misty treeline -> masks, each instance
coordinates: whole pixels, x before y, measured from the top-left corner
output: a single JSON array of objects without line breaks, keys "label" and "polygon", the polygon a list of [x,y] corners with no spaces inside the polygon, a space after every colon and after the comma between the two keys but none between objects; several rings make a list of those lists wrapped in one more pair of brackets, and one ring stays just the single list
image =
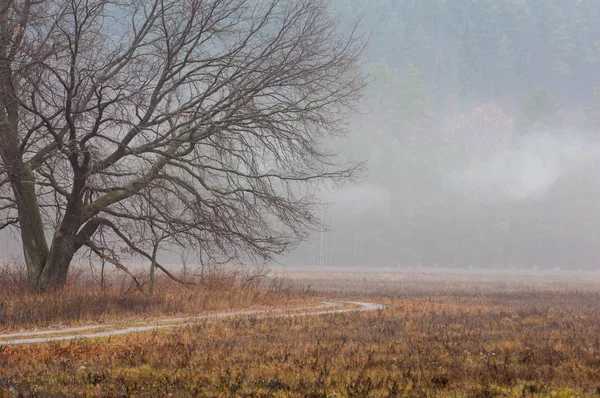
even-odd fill
[{"label": "misty treeline", "polygon": [[330,205],[323,208],[322,215],[330,230],[313,235],[310,244],[303,246],[287,261],[318,264],[430,266],[548,268],[597,268],[600,257],[598,238],[600,215],[600,88],[600,2],[592,0],[571,1],[549,0],[486,1],[464,0],[384,1],[338,0],[333,2],[344,24],[360,19],[371,41],[366,54],[370,84],[361,103],[360,112],[352,118],[352,134],[348,141],[331,143],[349,158],[368,160],[369,170],[360,186],[321,194]]},{"label": "misty treeline", "polygon": [[533,83],[546,86],[557,95],[558,102],[577,103],[590,97],[591,86],[600,82],[592,80],[600,64],[600,3],[594,0],[421,0],[333,0],[333,4],[339,12],[342,19],[350,28],[354,20],[361,19],[361,28],[371,36],[368,57],[372,60],[386,62],[401,69],[412,63],[420,70],[431,89],[437,107],[450,102],[471,100],[475,101],[495,99],[511,112],[517,111],[518,105],[514,104]]}]

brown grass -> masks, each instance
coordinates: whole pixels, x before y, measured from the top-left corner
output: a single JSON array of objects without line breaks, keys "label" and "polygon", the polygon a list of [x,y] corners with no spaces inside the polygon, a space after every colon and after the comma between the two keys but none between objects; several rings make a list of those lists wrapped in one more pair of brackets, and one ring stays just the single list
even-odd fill
[{"label": "brown grass", "polygon": [[[238,319],[173,330],[88,341],[78,341],[0,348],[0,388],[8,397],[11,389],[39,396],[106,396],[307,397],[587,397],[600,395],[600,302],[596,291],[568,280],[559,288],[545,279],[514,285],[501,280],[480,281],[478,286],[469,276],[426,278],[439,287],[437,293],[427,284],[409,289],[405,283],[421,276],[388,277],[384,296],[374,287],[383,282],[379,276],[361,275],[364,295],[353,295],[340,289],[342,282],[337,275],[329,281],[333,295],[356,299],[374,299],[389,305],[389,309],[372,313],[355,313],[283,319]],[[289,278],[309,284],[323,295],[328,289],[320,273]],[[361,285],[352,281],[355,275],[347,275],[349,291]],[[464,287],[447,285],[462,280]]]},{"label": "brown grass", "polygon": [[110,322],[119,320],[194,314],[222,310],[268,307],[275,303],[286,306],[306,302],[302,289],[296,289],[275,280],[268,283],[250,274],[245,274],[231,270],[214,270],[203,275],[202,281],[198,276],[180,275],[186,282],[195,283],[187,288],[163,276],[157,278],[155,293],[150,296],[146,290],[139,291],[127,276],[119,276],[111,279],[104,287],[77,272],[71,277],[68,285],[59,291],[36,294],[27,291],[24,269],[12,266],[0,268],[0,331]]}]

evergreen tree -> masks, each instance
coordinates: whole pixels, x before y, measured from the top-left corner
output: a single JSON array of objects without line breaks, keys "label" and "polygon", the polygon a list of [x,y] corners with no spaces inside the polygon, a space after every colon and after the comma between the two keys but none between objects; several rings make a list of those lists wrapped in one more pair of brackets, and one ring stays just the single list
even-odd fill
[{"label": "evergreen tree", "polygon": [[478,78],[480,75],[480,57],[478,41],[471,22],[467,21],[463,26],[460,33],[460,52],[459,81],[460,87],[459,98],[467,99],[477,93],[480,82]]},{"label": "evergreen tree", "polygon": [[547,87],[543,86],[532,86],[523,104],[520,118],[517,127],[517,131],[523,134],[529,132],[554,131],[559,128],[561,124],[561,120],[558,114],[559,109],[552,97]]},{"label": "evergreen tree", "polygon": [[513,50],[510,40],[506,34],[503,34],[498,45],[495,57],[495,69],[494,86],[496,90],[505,93],[510,92],[516,85],[517,76],[516,72],[514,51]]}]

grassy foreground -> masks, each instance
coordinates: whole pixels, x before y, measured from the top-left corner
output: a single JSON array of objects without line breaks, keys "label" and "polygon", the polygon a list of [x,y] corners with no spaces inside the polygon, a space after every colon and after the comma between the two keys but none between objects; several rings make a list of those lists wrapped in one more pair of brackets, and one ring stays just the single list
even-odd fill
[{"label": "grassy foreground", "polygon": [[207,312],[241,309],[269,308],[273,306],[292,306],[314,301],[304,294],[303,290],[281,285],[280,280],[264,284],[264,278],[259,278],[251,272],[216,270],[199,277],[185,274],[178,276],[189,284],[187,288],[163,276],[157,278],[155,294],[149,295],[146,288],[139,291],[127,276],[120,275],[111,279],[102,288],[98,282],[80,276],[74,277],[63,290],[38,294],[29,293],[26,288],[24,271],[20,270],[10,273],[0,267],[0,333],[18,330],[29,330],[43,328],[55,328],[131,320],[140,320],[189,315],[195,315]]},{"label": "grassy foreground", "polygon": [[[402,279],[384,289],[368,290],[371,282],[365,279],[367,296],[353,296],[354,291],[345,291],[344,296],[385,303],[390,307],[384,311],[278,319],[235,319],[177,329],[123,336],[109,339],[62,342],[27,346],[0,347],[0,396],[10,396],[17,391],[34,396],[97,396],[302,397],[395,397],[591,397],[600,395],[600,303],[597,291],[577,287],[523,286],[510,288],[494,282],[479,284],[477,288],[467,287],[426,294],[404,291]],[[327,290],[321,285],[319,295]]]}]

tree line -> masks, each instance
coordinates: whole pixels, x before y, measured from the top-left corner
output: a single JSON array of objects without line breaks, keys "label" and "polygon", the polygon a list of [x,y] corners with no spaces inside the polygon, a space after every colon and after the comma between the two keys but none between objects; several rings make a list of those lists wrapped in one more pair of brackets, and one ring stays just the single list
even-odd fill
[{"label": "tree line", "polygon": [[457,99],[461,101],[500,101],[505,108],[517,98],[522,98],[532,84],[546,87],[558,94],[557,100],[562,103],[581,103],[591,98],[593,87],[600,85],[597,69],[600,65],[600,4],[593,0],[562,1],[558,0],[419,0],[334,0],[334,5],[339,12],[341,20],[348,24],[360,18],[362,28],[368,33],[371,41],[367,58],[373,61],[381,61],[402,69],[412,64],[418,68],[432,88],[432,94],[438,104]]}]

